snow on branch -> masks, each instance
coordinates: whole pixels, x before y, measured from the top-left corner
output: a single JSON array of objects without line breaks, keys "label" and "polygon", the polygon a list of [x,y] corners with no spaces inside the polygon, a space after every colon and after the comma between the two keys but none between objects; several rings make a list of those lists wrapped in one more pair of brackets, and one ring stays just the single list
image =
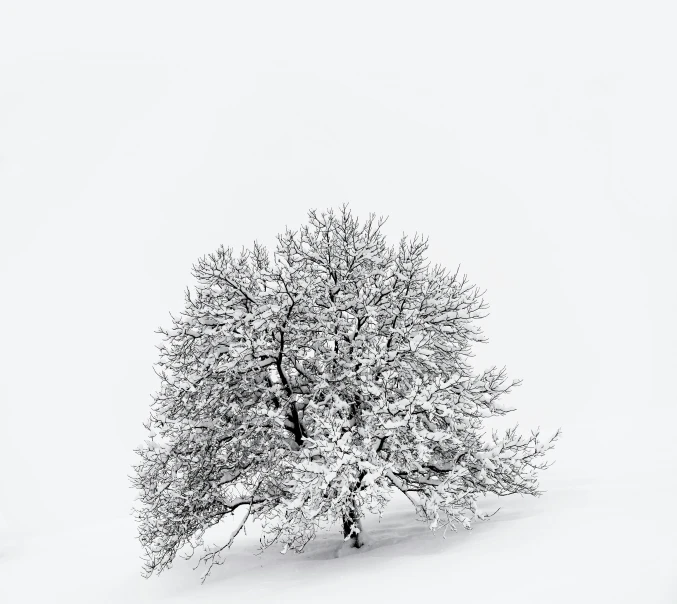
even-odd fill
[{"label": "snow on branch", "polygon": [[[136,515],[147,575],[168,569],[179,552],[198,553],[210,573],[252,517],[263,525],[262,546],[279,544],[283,550],[301,551],[322,527],[338,523],[350,544],[362,545],[360,517],[368,510],[381,513],[394,491],[401,491],[431,528],[470,528],[472,520],[487,517],[477,512],[476,501],[483,493],[539,495],[538,473],[549,466],[545,458],[560,434],[544,439],[538,430],[524,436],[514,428],[488,436],[484,424],[513,410],[504,400],[520,382],[509,379],[505,369],[492,368],[477,373],[469,363],[474,345],[485,340],[478,323],[486,316],[485,294],[464,276],[428,262],[428,240],[418,235],[388,246],[383,231],[384,219],[371,215],[362,224],[345,205],[337,211],[309,212],[307,224],[279,235],[272,257],[260,243],[236,256],[224,246],[197,261],[192,270],[197,285],[186,293],[184,309],[164,329],[155,370],[160,384],[151,406],[147,441],[139,447],[132,483],[139,493]],[[204,549],[206,530],[245,510],[225,545]]]}]

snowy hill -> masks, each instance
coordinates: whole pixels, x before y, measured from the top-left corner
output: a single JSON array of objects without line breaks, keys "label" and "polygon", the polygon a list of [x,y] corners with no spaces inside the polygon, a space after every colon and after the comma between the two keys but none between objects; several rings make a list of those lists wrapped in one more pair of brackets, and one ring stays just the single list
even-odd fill
[{"label": "snowy hill", "polygon": [[[200,581],[201,572],[192,570],[196,561],[178,560],[166,574],[146,580],[140,577],[140,550],[134,539],[135,529],[130,519],[74,528],[67,532],[39,534],[4,544],[0,561],[0,601],[7,604],[40,603],[168,603],[214,604],[218,602],[407,602],[434,599],[528,604],[582,602],[671,604],[677,601],[677,559],[674,546],[675,520],[665,508],[677,494],[666,485],[652,492],[652,506],[636,507],[645,498],[642,485],[600,480],[559,480],[546,481],[548,492],[538,499],[513,497],[488,500],[482,506],[488,511],[502,507],[491,520],[476,525],[472,531],[433,535],[423,523],[417,522],[407,501],[393,500],[382,520],[367,518],[369,545],[344,556],[338,527],[310,543],[304,553],[283,555],[272,548],[259,555],[256,526],[250,526],[247,535],[236,541],[223,566],[215,567],[204,585]],[[212,533],[214,539],[228,536],[227,525]]]}]

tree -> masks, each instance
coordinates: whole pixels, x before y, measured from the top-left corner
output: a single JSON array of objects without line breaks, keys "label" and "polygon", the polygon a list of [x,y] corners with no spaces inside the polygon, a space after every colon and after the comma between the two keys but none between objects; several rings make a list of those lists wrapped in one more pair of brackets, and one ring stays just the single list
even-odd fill
[{"label": "tree", "polygon": [[161,381],[146,425],[150,436],[137,451],[141,459],[131,480],[140,493],[136,511],[147,576],[170,566],[180,548],[203,546],[205,530],[237,511],[242,517],[230,539],[218,549],[208,549],[201,557],[211,571],[251,516],[262,521],[262,547],[275,543],[300,552],[321,526],[341,523],[344,539],[356,547],[362,546],[361,519],[366,510],[381,514],[394,490],[401,491],[431,528],[470,528],[471,520],[482,517],[475,503],[482,493],[538,495],[537,471],[548,466],[543,457],[559,434],[544,441],[537,432],[521,437],[515,428],[486,437],[483,433],[484,420],[510,412],[500,399],[519,382],[509,381],[503,368],[474,373],[469,363],[471,345],[485,340],[476,322],[486,315],[482,293],[463,277],[426,262],[427,239],[402,237],[397,247],[388,247],[381,229],[385,221],[372,215],[361,225],[345,205],[337,212],[309,212],[309,224],[279,236],[272,258],[259,243],[237,255],[224,246],[194,264],[195,289],[186,291],[184,310],[164,336],[156,371]]}]

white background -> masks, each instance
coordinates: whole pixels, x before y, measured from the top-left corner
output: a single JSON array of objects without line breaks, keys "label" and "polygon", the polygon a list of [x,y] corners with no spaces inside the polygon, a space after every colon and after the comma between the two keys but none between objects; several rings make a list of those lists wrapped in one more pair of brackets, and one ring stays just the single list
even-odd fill
[{"label": "white background", "polygon": [[356,215],[390,215],[386,231],[394,244],[402,233],[429,235],[431,260],[465,271],[483,289],[492,311],[484,326],[491,342],[478,351],[477,366],[504,365],[525,384],[510,396],[520,426],[564,431],[548,480],[631,483],[646,496],[628,506],[616,528],[620,534],[652,515],[674,515],[674,500],[656,499],[656,491],[675,481],[677,250],[677,42],[672,2],[626,2],[258,3],[252,2],[5,2],[0,9],[0,526],[7,532],[24,533],[128,516],[133,495],[127,479],[155,387],[156,329],[180,309],[192,262],[222,243],[238,249],[257,240],[272,247],[277,232],[304,223],[308,208],[326,209],[348,201]]}]

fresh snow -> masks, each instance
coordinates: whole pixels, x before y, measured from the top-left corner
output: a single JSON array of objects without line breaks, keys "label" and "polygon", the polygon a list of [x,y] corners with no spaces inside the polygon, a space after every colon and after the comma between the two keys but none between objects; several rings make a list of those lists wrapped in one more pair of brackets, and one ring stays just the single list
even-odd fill
[{"label": "fresh snow", "polygon": [[[283,554],[274,546],[260,554],[258,548],[258,526],[250,523],[233,545],[222,566],[215,566],[204,584],[199,581],[204,568],[193,571],[196,560],[177,559],[172,569],[146,580],[140,576],[140,552],[131,518],[74,527],[68,531],[20,536],[6,529],[0,541],[0,600],[3,604],[100,603],[166,603],[212,604],[227,602],[377,602],[387,603],[431,600],[438,597],[443,601],[520,603],[671,604],[677,601],[677,558],[674,545],[676,523],[674,514],[637,506],[647,499],[641,477],[629,484],[626,476],[573,478],[556,472],[555,465],[541,480],[547,492],[540,498],[524,497],[493,498],[480,501],[481,512],[489,514],[500,508],[488,521],[474,523],[474,529],[432,533],[424,523],[416,521],[411,505],[403,498],[393,500],[382,519],[369,515],[364,522],[366,545],[360,549],[346,548],[338,527],[323,532],[300,553]],[[650,493],[659,510],[671,505],[677,493],[669,481],[660,481]],[[207,533],[206,544],[225,542],[240,517]]]}]

